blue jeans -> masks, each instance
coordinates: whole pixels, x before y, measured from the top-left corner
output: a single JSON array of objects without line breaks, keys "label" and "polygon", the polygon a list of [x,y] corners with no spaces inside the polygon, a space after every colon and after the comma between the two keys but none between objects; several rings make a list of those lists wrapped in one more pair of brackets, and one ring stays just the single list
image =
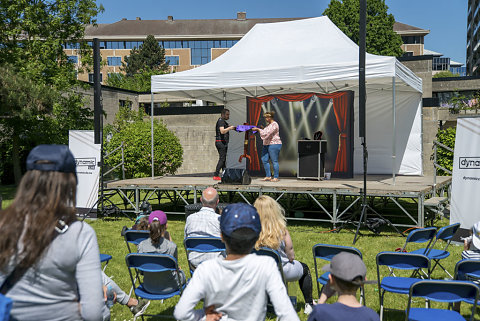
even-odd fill
[{"label": "blue jeans", "polygon": [[282,144],[274,144],[270,145],[263,145],[262,154],[261,153],[261,158],[265,171],[266,175],[264,176],[269,177],[271,177],[271,173],[269,161],[270,159],[272,162],[274,173],[274,178],[278,178],[279,176],[279,168],[278,159]]}]

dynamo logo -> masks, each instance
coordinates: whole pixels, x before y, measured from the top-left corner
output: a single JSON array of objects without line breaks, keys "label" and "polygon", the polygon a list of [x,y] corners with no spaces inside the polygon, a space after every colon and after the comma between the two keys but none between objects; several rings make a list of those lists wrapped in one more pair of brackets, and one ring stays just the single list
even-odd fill
[{"label": "dynamo logo", "polygon": [[459,169],[480,169],[480,157],[459,157]]}]

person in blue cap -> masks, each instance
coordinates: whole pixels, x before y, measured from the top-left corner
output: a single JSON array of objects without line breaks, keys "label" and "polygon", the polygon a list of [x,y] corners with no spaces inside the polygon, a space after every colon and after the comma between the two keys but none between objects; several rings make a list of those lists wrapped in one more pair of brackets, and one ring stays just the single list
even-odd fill
[{"label": "person in blue cap", "polygon": [[[261,224],[259,216],[256,210],[253,206],[242,203],[228,205],[224,210],[220,218],[221,237],[226,246],[227,255],[225,259],[217,258],[202,262],[197,268],[174,310],[174,317],[178,320],[205,320],[217,320],[224,319],[240,321],[245,320],[265,320],[267,300],[270,299],[279,320],[299,320],[290,300],[274,259],[267,256],[259,256],[251,253],[261,231]],[[195,306],[203,299],[205,308],[196,310]]]}]

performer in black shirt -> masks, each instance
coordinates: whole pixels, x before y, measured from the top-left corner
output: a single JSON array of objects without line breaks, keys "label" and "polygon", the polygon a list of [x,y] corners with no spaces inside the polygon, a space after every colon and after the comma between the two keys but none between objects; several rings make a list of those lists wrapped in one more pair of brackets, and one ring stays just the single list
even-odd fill
[{"label": "performer in black shirt", "polygon": [[217,121],[215,129],[216,131],[216,138],[215,145],[219,154],[219,158],[214,175],[213,180],[221,180],[220,176],[220,171],[226,168],[226,158],[228,146],[229,138],[229,131],[235,129],[235,126],[229,126],[227,122],[229,118],[230,112],[228,109],[223,109],[221,113],[221,117]]}]

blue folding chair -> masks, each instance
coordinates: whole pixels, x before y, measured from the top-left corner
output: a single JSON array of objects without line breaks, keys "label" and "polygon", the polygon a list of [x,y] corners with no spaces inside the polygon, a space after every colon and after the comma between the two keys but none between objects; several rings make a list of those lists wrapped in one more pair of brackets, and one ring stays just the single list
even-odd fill
[{"label": "blue folding chair", "polygon": [[[283,270],[283,264],[279,252],[270,248],[266,247],[262,247],[258,249],[258,250],[254,248],[252,251],[253,254],[272,257],[275,261],[277,265],[279,271],[283,282],[286,288],[288,295],[288,286]],[[289,294],[289,297],[295,310],[297,304],[297,300],[296,296],[290,296]],[[269,302],[267,306],[267,310],[270,312],[273,312],[273,305]]]},{"label": "blue folding chair", "polygon": [[[164,300],[182,294],[185,284],[182,284],[182,279],[177,261],[174,257],[166,254],[148,253],[129,253],[125,258],[133,288],[137,299],[140,297],[149,300]],[[143,281],[139,274],[143,272]],[[139,284],[137,286],[137,279]]]},{"label": "blue folding chair", "polygon": [[[287,285],[287,284],[285,276],[283,270],[283,266],[282,262],[281,257],[278,251],[272,249],[267,247],[262,247],[258,249],[258,250],[254,248],[252,251],[252,253],[259,255],[269,256],[273,258],[275,261],[277,265],[279,271],[281,275],[282,280],[284,283],[286,287]],[[288,287],[287,286],[287,291],[288,291]]]},{"label": "blue folding chair", "polygon": [[[380,304],[380,319],[383,320],[383,314],[384,306],[383,302],[385,293],[388,292],[408,295],[411,285],[422,279],[411,277],[392,276],[394,270],[411,270],[415,273],[417,270],[425,268],[430,272],[430,261],[427,256],[421,254],[417,254],[398,252],[381,252],[376,255],[377,275]],[[385,266],[389,268],[390,274],[382,278],[380,274],[380,266]]]},{"label": "blue folding chair", "polygon": [[184,247],[186,252],[188,264],[189,265],[190,275],[193,276],[193,273],[196,268],[189,260],[189,255],[191,252],[204,253],[226,253],[225,245],[219,237],[188,237],[184,239]]},{"label": "blue folding chair", "polygon": [[124,237],[129,253],[133,253],[130,247],[130,243],[136,246],[141,242],[149,238],[149,234],[150,232],[146,230],[126,230],[124,236]]},{"label": "blue folding chair", "polygon": [[100,254],[100,261],[101,263],[105,263],[104,267],[103,268],[103,273],[107,267],[109,262],[112,258],[112,256],[107,254]]},{"label": "blue folding chair", "polygon": [[416,229],[410,232],[407,236],[405,243],[401,249],[402,253],[407,251],[407,245],[410,243],[415,243],[419,244],[422,243],[426,243],[428,242],[427,246],[423,249],[423,253],[417,252],[414,253],[421,254],[426,254],[428,249],[429,249],[430,245],[434,238],[437,231],[435,227],[429,227],[427,228],[422,228]]},{"label": "blue folding chair", "polygon": [[[480,260],[474,259],[465,259],[460,261],[456,263],[455,269],[454,280],[461,280],[474,281],[478,284],[480,280]],[[474,302],[467,300],[463,300],[470,304],[474,304]]]},{"label": "blue folding chair", "polygon": [[[317,264],[317,260],[331,261],[334,256],[341,252],[347,252],[358,255],[359,257],[363,259],[361,251],[354,247],[336,245],[328,244],[320,244],[315,244],[312,248],[313,255],[315,268],[315,271],[318,295],[320,296],[320,284],[323,286],[328,283],[329,277],[330,272],[326,272],[319,276],[318,269],[322,267]],[[360,288],[361,292],[361,303],[365,304],[365,297],[364,290],[363,286]]]},{"label": "blue folding chair", "polygon": [[465,320],[461,314],[455,311],[442,309],[424,308],[412,308],[412,298],[417,297],[421,297],[433,301],[450,303],[449,304],[462,301],[472,301],[473,305],[470,320],[473,320],[477,300],[478,300],[479,289],[475,284],[471,282],[448,280],[422,280],[411,285],[409,292],[409,298],[406,313],[406,320],[410,320],[414,321],[421,320],[431,320],[435,321],[448,320],[448,321]]},{"label": "blue folding chair", "polygon": [[[418,249],[411,252],[411,253],[424,254],[431,260],[435,262],[431,269],[430,273],[431,275],[437,265],[441,267],[449,276],[449,277],[453,279],[453,276],[440,264],[440,260],[447,258],[450,254],[448,250],[447,250],[451,242],[454,235],[460,226],[460,223],[456,223],[440,228],[437,232],[435,238],[433,242],[430,247]],[[434,247],[438,240],[442,240],[446,242],[446,246],[442,249],[435,249]]]}]

